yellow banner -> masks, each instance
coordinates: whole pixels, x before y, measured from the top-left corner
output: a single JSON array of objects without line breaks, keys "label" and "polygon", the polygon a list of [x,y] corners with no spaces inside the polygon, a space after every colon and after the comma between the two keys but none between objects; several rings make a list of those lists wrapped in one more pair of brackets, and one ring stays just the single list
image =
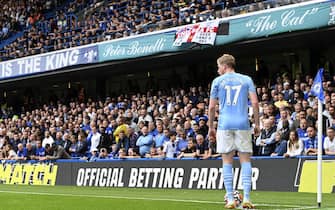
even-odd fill
[{"label": "yellow banner", "polygon": [[[300,179],[299,192],[307,192],[316,193],[317,191],[317,161],[315,160],[306,160],[303,165],[301,174]],[[322,192],[325,193],[332,193],[335,186],[335,161],[331,160],[329,162],[328,160],[322,162]]]},{"label": "yellow banner", "polygon": [[14,164],[0,164],[0,183],[5,184],[10,184],[33,185],[49,185],[54,186],[56,182],[57,172],[58,166],[51,164],[22,164],[16,163]]}]

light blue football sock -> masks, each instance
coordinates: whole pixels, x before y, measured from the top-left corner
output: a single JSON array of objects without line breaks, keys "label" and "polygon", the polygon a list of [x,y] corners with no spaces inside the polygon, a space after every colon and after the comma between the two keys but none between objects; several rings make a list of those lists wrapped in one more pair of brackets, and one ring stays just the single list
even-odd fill
[{"label": "light blue football sock", "polygon": [[234,201],[233,192],[233,179],[232,164],[223,164],[223,176],[224,184],[228,200],[228,202],[230,202]]},{"label": "light blue football sock", "polygon": [[251,182],[252,170],[251,163],[249,162],[245,162],[243,163],[242,164],[242,169],[241,169],[243,189],[244,193],[244,200],[249,201],[250,201]]}]

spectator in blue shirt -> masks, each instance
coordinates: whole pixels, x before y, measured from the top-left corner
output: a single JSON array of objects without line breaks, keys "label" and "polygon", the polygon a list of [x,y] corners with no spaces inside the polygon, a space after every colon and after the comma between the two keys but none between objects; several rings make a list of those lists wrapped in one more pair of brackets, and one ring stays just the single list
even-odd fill
[{"label": "spectator in blue shirt", "polygon": [[88,157],[88,162],[94,162],[98,159],[99,159],[98,153],[98,149],[95,148],[91,151],[91,155],[89,159]]},{"label": "spectator in blue shirt", "polygon": [[315,127],[311,126],[310,125],[307,129],[308,138],[304,141],[304,151],[305,155],[317,155],[318,151],[318,140],[316,135],[316,131]]},{"label": "spectator in blue shirt", "polygon": [[63,137],[63,133],[60,131],[59,131],[56,133],[55,144],[58,145],[64,146],[64,142],[62,138]]},{"label": "spectator in blue shirt", "polygon": [[153,121],[148,123],[149,134],[150,134],[155,137],[158,133],[158,131],[155,126],[155,124]]},{"label": "spectator in blue shirt", "polygon": [[72,157],[76,157],[78,156],[77,151],[77,140],[76,136],[72,135],[71,134],[70,139],[71,143],[69,149],[69,153],[71,156]]},{"label": "spectator in blue shirt", "polygon": [[84,120],[83,124],[80,125],[81,129],[87,133],[89,133],[91,131],[90,124],[90,120],[89,116],[86,116],[84,119]]},{"label": "spectator in blue shirt", "polygon": [[289,138],[285,139],[280,131],[277,131],[275,135],[275,147],[274,152],[270,155],[273,156],[283,156],[287,151],[287,143],[288,139]]},{"label": "spectator in blue shirt", "polygon": [[137,146],[139,146],[139,152],[141,157],[143,157],[146,155],[144,154],[150,153],[150,149],[153,143],[153,136],[149,134],[148,135],[148,130],[147,126],[144,126],[141,130],[142,134],[138,139],[136,143]]},{"label": "spectator in blue shirt", "polygon": [[81,157],[86,155],[86,151],[88,150],[86,139],[86,136],[84,132],[82,130],[81,133],[80,131],[78,135],[77,139],[78,137],[77,146],[77,154]]},{"label": "spectator in blue shirt", "polygon": [[299,139],[302,139],[300,140],[304,141],[308,139],[307,129],[307,126],[308,124],[306,119],[305,118],[301,118],[301,115],[300,117],[300,121],[299,128],[297,130],[298,135]]},{"label": "spectator in blue shirt", "polygon": [[27,150],[23,145],[22,143],[19,143],[17,147],[18,147],[17,156],[17,160],[27,160]]},{"label": "spectator in blue shirt", "polygon": [[183,131],[182,133],[178,134],[177,139],[177,154],[180,154],[182,152],[186,149],[188,144],[188,140],[186,138],[186,133]]},{"label": "spectator in blue shirt", "polygon": [[186,134],[187,137],[191,137],[189,136],[195,137],[195,134],[191,126],[192,126],[190,121],[185,121],[184,123],[184,127]]},{"label": "spectator in blue shirt", "polygon": [[157,121],[156,125],[157,127],[157,133],[154,139],[155,147],[158,148],[162,146],[163,146],[164,142],[169,141],[169,138],[164,134],[163,130],[163,126],[161,121]]},{"label": "spectator in blue shirt", "polygon": [[45,149],[46,148],[42,147],[42,143],[39,139],[36,143],[36,149],[35,158],[39,159],[39,157],[43,157],[47,154],[45,154]]}]

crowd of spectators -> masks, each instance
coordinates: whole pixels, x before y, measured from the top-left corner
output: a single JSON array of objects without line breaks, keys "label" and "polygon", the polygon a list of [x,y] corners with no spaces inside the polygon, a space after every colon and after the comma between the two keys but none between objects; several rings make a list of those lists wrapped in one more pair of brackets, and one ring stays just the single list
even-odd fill
[{"label": "crowd of spectators", "polygon": [[2,14],[0,18],[0,41],[5,39],[16,33],[24,30],[29,28],[33,26],[43,19],[45,16],[59,5],[63,4],[65,0],[53,0],[55,1],[49,0],[45,1],[39,0],[27,0],[7,1],[1,0],[0,3],[1,7],[0,8],[0,13]]},{"label": "crowd of spectators", "polygon": [[[167,28],[188,24],[206,21],[219,18],[276,7],[283,5],[300,2],[306,0],[282,0],[278,1],[270,0],[265,1],[261,0],[192,0],[188,1],[170,0],[166,1],[158,0],[123,0],[113,1],[79,0],[67,1],[63,0],[53,1],[1,1],[3,7],[0,11],[5,14],[0,19],[0,27],[2,30],[0,33],[0,39],[9,37],[11,31],[22,31],[24,28],[24,34],[11,43],[0,49],[0,61],[18,58],[93,43],[150,32]],[[46,12],[56,8],[58,8],[57,12],[53,10],[53,15],[46,16]],[[63,7],[54,7],[57,5],[63,5]]]},{"label": "crowd of spectators", "polygon": [[[17,114],[6,112],[6,108],[2,105],[0,128],[0,160],[52,160],[62,158],[79,158],[90,161],[95,161],[99,159],[154,158],[184,158],[188,157],[205,159],[218,157],[215,138],[208,138],[207,116],[209,99],[209,91],[209,87],[191,87],[187,89],[173,89],[155,92],[149,91],[144,94],[124,94],[114,98],[108,97],[103,101],[99,100],[95,101],[88,97],[84,102],[82,96],[68,103],[59,101],[46,104],[41,107],[23,111]],[[301,155],[316,155],[318,146],[317,141],[317,98],[311,95],[310,90],[313,79],[309,76],[292,80],[286,74],[278,76],[275,83],[271,85],[257,87],[261,118],[261,135],[253,137],[254,147],[254,156],[272,156],[293,157]],[[327,155],[335,155],[335,78],[328,75],[323,83],[325,98],[323,117],[324,125],[323,152]],[[252,110],[249,109],[250,122],[253,126]],[[215,125],[217,125],[218,109],[217,106]]]}]

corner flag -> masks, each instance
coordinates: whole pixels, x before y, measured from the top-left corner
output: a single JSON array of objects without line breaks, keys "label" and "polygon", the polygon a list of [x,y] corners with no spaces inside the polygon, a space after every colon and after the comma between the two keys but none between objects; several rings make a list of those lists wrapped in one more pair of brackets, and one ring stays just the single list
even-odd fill
[{"label": "corner flag", "polygon": [[311,94],[315,96],[323,103],[324,103],[324,95],[322,83],[322,78],[324,69],[322,68],[320,68],[313,82],[313,84],[311,88]]}]

